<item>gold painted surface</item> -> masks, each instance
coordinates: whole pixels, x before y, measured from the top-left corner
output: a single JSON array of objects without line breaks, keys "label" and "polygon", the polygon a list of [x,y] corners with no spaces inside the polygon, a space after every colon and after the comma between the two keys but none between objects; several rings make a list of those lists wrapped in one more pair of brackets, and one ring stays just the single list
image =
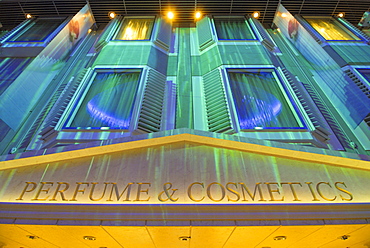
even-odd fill
[{"label": "gold painted surface", "polygon": [[130,151],[135,149],[139,149],[153,147],[181,142],[190,142],[215,147],[231,149],[259,154],[263,155],[280,157],[295,160],[331,165],[349,168],[366,170],[370,171],[370,163],[366,161],[326,155],[291,150],[260,145],[227,140],[221,140],[216,138],[206,137],[189,134],[181,134],[170,136],[129,142],[89,148],[84,149],[51,154],[40,156],[19,159],[4,161],[0,162],[0,171],[3,170],[27,166],[57,162],[65,160],[79,159],[93,156],[109,154],[117,152]]},{"label": "gold painted surface", "polygon": [[[198,247],[216,248],[221,247],[227,248],[264,247],[272,247],[276,248],[285,247],[316,248],[314,247],[333,248],[341,247],[366,248],[370,243],[369,233],[370,229],[370,224],[304,225],[304,219],[302,225],[286,226],[279,225],[269,226],[154,226],[75,226],[42,225],[0,224],[0,247],[13,248],[25,247],[30,248],[53,247],[69,248],[104,247],[146,248],[157,247],[193,248]],[[87,235],[96,237],[95,241],[87,241],[82,238]],[[274,241],[275,236],[286,236],[286,240]],[[190,236],[188,241],[178,240],[182,236]],[[34,235],[40,237],[37,239],[29,239],[26,235]],[[344,234],[349,236],[347,240],[340,239]]]},{"label": "gold painted surface", "polygon": [[113,237],[119,244],[124,245],[125,248],[135,248],[140,247],[151,248],[155,248],[154,243],[154,242],[148,232],[147,228],[142,226],[136,227],[138,226],[102,226],[103,229]]},{"label": "gold painted surface", "polygon": [[183,236],[187,237],[190,236],[190,226],[163,226],[165,227],[157,226],[147,226],[147,229],[149,234],[155,245],[155,247],[178,248],[188,248],[189,246],[188,241],[183,241],[178,238]]},{"label": "gold painted surface", "polygon": [[209,247],[218,248],[222,248],[226,242],[232,234],[235,228],[236,227],[226,227],[212,226],[208,227],[204,226],[193,226],[191,229],[191,235],[190,248],[200,248]]},{"label": "gold painted surface", "polygon": [[264,240],[272,233],[280,227],[278,226],[259,226],[241,227],[237,226],[230,237],[226,242],[224,248],[234,248],[240,246],[244,239],[245,245],[245,247],[254,247],[256,246]]}]

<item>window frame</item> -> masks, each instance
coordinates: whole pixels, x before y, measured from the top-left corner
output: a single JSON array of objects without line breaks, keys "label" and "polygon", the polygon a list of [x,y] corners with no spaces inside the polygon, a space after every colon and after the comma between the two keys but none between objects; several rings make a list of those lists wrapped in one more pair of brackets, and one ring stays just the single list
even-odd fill
[{"label": "window frame", "polygon": [[[344,25],[339,21],[333,17],[327,16],[302,16],[302,17],[304,20],[315,33],[325,41],[328,42],[363,42],[363,39],[360,37],[354,32]],[[353,37],[357,37],[359,39],[340,40],[333,40],[327,39],[317,30],[313,27],[307,19],[329,19],[334,21],[338,26],[342,28],[342,30],[346,32],[349,36]]]},{"label": "window frame", "polygon": [[[124,16],[120,21],[119,26],[118,24],[116,28],[114,31],[112,36],[110,40],[112,41],[125,42],[132,42],[151,41],[153,37],[154,31],[156,25],[157,17],[155,16]],[[116,39],[117,36],[122,26],[127,19],[153,19],[153,24],[149,34],[149,38],[147,39],[128,40]]]},{"label": "window frame", "polygon": [[[217,16],[212,16],[212,28],[217,39],[217,41],[222,42],[251,42],[259,41],[258,36],[258,31],[254,30],[253,26],[245,16],[219,16],[215,15]],[[223,39],[219,38],[219,34],[218,34],[215,21],[217,19],[243,19],[247,29],[250,30],[251,34],[253,35],[254,39]]]},{"label": "window frame", "polygon": [[[59,121],[57,125],[58,129],[62,131],[85,131],[89,130],[94,131],[111,131],[128,132],[132,132],[135,128],[137,124],[138,114],[138,109],[140,105],[143,93],[144,81],[146,77],[146,72],[145,68],[139,67],[124,67],[110,68],[98,67],[93,69],[89,75],[85,78],[76,91],[73,97],[68,104],[67,107]],[[130,119],[130,123],[128,128],[111,127],[70,127],[92,85],[95,78],[98,73],[110,72],[127,72],[136,72],[140,73],[137,84],[138,83],[136,91],[136,96],[133,102],[132,109],[132,114]]]},{"label": "window frame", "polygon": [[[310,129],[314,130],[312,126],[313,126],[304,110],[299,101],[296,97],[293,90],[285,81],[285,79],[277,69],[273,67],[237,67],[225,67],[223,71],[223,79],[225,88],[227,93],[226,94],[231,116],[231,120],[236,132],[252,132],[259,131],[257,132],[265,131],[272,132],[270,131],[287,132],[297,131],[299,132],[303,131],[304,132]],[[231,89],[229,72],[241,72],[245,70],[252,72],[271,72],[272,75],[285,100],[295,119],[299,126],[300,127],[257,127],[249,129],[245,129],[240,127],[239,115],[238,116],[235,100],[234,102],[233,94]]]}]

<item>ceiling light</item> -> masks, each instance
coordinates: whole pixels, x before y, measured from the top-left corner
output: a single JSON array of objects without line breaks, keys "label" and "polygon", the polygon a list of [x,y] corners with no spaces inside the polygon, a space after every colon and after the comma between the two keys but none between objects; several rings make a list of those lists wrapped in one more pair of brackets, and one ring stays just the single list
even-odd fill
[{"label": "ceiling light", "polygon": [[285,236],[277,236],[273,238],[275,239],[273,240],[278,241],[285,240],[288,238]]},{"label": "ceiling light", "polygon": [[27,235],[26,237],[30,239],[37,239],[40,237],[33,235]]},{"label": "ceiling light", "polygon": [[96,237],[92,236],[84,236],[83,238],[84,240],[95,241],[96,239]]},{"label": "ceiling light", "polygon": [[108,15],[110,19],[114,19],[116,17],[116,13],[114,12],[109,12]]},{"label": "ceiling light", "polygon": [[174,17],[174,13],[170,11],[167,13],[167,17],[170,19],[173,19]]},{"label": "ceiling light", "polygon": [[346,15],[344,14],[346,13],[342,12],[337,15],[338,17],[342,18]]},{"label": "ceiling light", "polygon": [[350,236],[351,235],[342,235],[344,236],[340,236],[339,239],[343,240],[347,240]]},{"label": "ceiling light", "polygon": [[195,14],[195,19],[200,19],[202,15],[200,11],[197,11]]},{"label": "ceiling light", "polygon": [[28,14],[25,15],[27,19],[31,19],[32,17],[32,15],[28,13]]},{"label": "ceiling light", "polygon": [[184,241],[189,241],[191,237],[189,236],[181,236],[180,238],[179,236],[179,240]]},{"label": "ceiling light", "polygon": [[257,12],[253,12],[252,16],[257,19],[260,15],[260,12],[256,11]]}]

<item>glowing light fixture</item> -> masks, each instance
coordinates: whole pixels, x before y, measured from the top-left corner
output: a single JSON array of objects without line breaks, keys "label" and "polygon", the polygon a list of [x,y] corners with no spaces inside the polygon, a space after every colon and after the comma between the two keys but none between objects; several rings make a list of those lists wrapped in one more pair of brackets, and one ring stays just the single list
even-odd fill
[{"label": "glowing light fixture", "polygon": [[345,14],[344,12],[340,12],[337,16],[341,18],[342,18],[346,15]]},{"label": "glowing light fixture", "polygon": [[108,15],[110,19],[114,19],[116,17],[116,13],[114,12],[109,12]]},{"label": "glowing light fixture", "polygon": [[285,240],[288,238],[285,236],[278,236],[274,237],[275,242],[276,241],[280,241]]},{"label": "glowing light fixture", "polygon": [[257,12],[253,12],[252,16],[257,19],[258,17],[259,19],[260,13],[261,12],[255,11]]},{"label": "glowing light fixture", "polygon": [[287,16],[287,14],[286,13],[282,13],[281,16],[281,17],[286,18]]},{"label": "glowing light fixture", "polygon": [[84,240],[95,241],[96,239],[96,237],[92,236],[84,236],[83,238]]},{"label": "glowing light fixture", "polygon": [[195,19],[200,19],[202,15],[200,11],[197,11],[195,14]]},{"label": "glowing light fixture", "polygon": [[33,18],[32,17],[32,15],[28,13],[27,15],[26,13],[26,18],[29,19]]},{"label": "glowing light fixture", "polygon": [[169,19],[173,19],[174,17],[174,13],[171,11],[170,10],[167,14],[167,16]]}]

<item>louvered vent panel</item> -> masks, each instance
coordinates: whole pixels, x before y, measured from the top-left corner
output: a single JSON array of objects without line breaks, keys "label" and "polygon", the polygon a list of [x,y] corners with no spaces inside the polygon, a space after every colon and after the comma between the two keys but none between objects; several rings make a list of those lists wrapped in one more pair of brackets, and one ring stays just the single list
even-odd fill
[{"label": "louvered vent panel", "polygon": [[211,23],[209,18],[208,17],[204,17],[203,19],[197,22],[197,28],[198,38],[200,50],[203,50],[215,43],[214,38],[211,28]]},{"label": "louvered vent panel", "polygon": [[104,29],[102,32],[102,33],[95,45],[95,47],[96,51],[100,51],[104,46],[108,44],[109,41],[112,37],[113,36],[116,29],[122,19],[122,17],[117,17],[114,19],[112,19]]},{"label": "louvered vent panel", "polygon": [[170,23],[166,22],[165,19],[160,19],[158,30],[154,43],[158,46],[165,50],[165,51],[169,51],[169,48],[171,40],[172,27]]},{"label": "louvered vent panel", "polygon": [[344,71],[351,81],[356,84],[359,89],[369,98],[370,98],[370,91],[369,87],[356,76],[351,69],[348,69]]},{"label": "louvered vent panel", "polygon": [[311,25],[307,23],[304,19],[299,16],[295,16],[295,17],[297,20],[314,39],[317,43],[321,44],[321,43],[325,42],[325,39],[319,36],[319,35],[312,31],[312,29]]},{"label": "louvered vent panel", "polygon": [[45,120],[45,124],[43,129],[39,135],[42,135],[42,139],[45,139],[50,131],[54,131],[54,129],[60,118],[66,109],[66,108],[76,91],[81,82],[88,70],[87,68],[80,72],[76,78],[64,87],[60,87],[57,94],[54,95],[53,102],[56,104],[50,103],[53,104],[50,112]]},{"label": "louvered vent panel", "polygon": [[209,131],[213,132],[226,133],[230,133],[234,131],[232,127],[231,118],[230,120],[229,110],[226,99],[225,91],[219,70],[216,69],[208,73],[203,76],[204,90],[206,102],[206,106],[208,125]]},{"label": "louvered vent panel", "polygon": [[142,104],[139,112],[138,125],[137,130],[140,132],[145,132],[147,133],[160,131],[161,127],[161,124],[163,108],[165,92],[166,76],[153,69],[149,69],[143,96]]},{"label": "louvered vent panel", "polygon": [[344,147],[348,149],[352,149],[351,144],[350,146],[350,141],[342,129],[337,122],[332,116],[332,115],[329,111],[326,106],[318,96],[315,89],[310,85],[308,84],[303,84],[307,91],[318,108],[328,123],[338,139],[342,145]]},{"label": "louvered vent panel", "polygon": [[78,77],[73,83],[74,86],[72,86],[66,82],[61,84],[51,99],[41,112],[24,138],[23,138],[19,148],[26,148],[32,139],[35,133],[40,132],[39,134],[43,140],[46,133],[53,132],[56,125],[59,119],[62,115],[65,109],[59,104],[61,100],[60,97],[64,95],[68,88],[75,91],[82,79],[85,74],[87,69],[85,69],[80,73]]}]

